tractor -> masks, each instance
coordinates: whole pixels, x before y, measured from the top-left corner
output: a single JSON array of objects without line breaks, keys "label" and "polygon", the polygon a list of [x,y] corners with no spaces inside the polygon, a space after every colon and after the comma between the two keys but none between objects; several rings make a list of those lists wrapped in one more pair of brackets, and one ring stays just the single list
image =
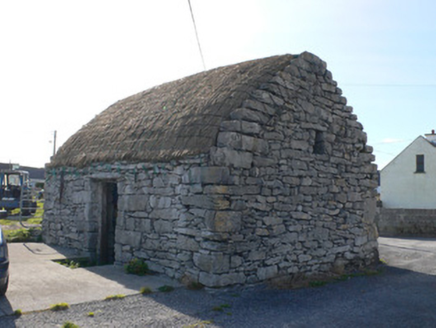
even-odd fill
[{"label": "tractor", "polygon": [[36,212],[37,204],[34,200],[33,202],[32,192],[29,181],[29,174],[27,171],[15,170],[0,170],[0,217],[7,217],[13,210],[18,209],[21,216],[27,216]]}]

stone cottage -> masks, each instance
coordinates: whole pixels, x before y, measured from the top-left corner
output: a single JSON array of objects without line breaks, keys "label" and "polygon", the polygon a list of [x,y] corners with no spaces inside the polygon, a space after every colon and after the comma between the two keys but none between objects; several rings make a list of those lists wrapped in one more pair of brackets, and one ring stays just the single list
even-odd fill
[{"label": "stone cottage", "polygon": [[215,69],[158,86],[119,101],[94,118],[67,141],[47,166],[45,216],[43,224],[44,238],[47,243],[71,247],[86,252],[101,263],[124,263],[133,258],[143,258],[153,270],[177,278],[185,277],[211,287],[261,282],[272,278],[297,274],[309,275],[326,273],[332,270],[363,267],[377,260],[377,233],[374,223],[374,189],[377,185],[377,172],[371,147],[366,145],[366,135],[322,60],[306,52],[299,55],[276,56]]}]

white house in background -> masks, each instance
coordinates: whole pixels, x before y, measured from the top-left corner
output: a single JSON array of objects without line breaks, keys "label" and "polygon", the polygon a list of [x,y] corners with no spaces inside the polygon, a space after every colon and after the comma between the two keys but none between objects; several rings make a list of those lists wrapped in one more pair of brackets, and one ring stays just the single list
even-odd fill
[{"label": "white house in background", "polygon": [[426,134],[425,137],[420,136],[416,139],[386,166],[381,171],[381,191],[380,196],[384,208],[430,209],[436,209],[436,135],[433,129],[431,134]]}]

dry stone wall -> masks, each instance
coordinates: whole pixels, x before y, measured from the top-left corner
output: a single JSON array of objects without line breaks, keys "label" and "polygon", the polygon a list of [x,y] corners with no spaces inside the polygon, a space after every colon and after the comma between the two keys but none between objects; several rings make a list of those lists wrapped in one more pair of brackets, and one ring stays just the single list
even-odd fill
[{"label": "dry stone wall", "polygon": [[304,53],[256,91],[222,123],[215,146],[207,153],[193,158],[162,163],[127,164],[123,163],[97,165],[83,170],[60,168],[51,171],[48,183],[44,234],[48,242],[87,250],[91,254],[96,253],[98,234],[98,198],[92,196],[97,181],[112,180],[117,182],[119,196],[115,240],[115,255],[117,263],[124,263],[134,257],[144,258],[153,270],[178,278],[186,277],[210,287],[256,283],[283,275],[302,274],[310,275],[366,266],[378,259],[377,246],[377,233],[374,222],[376,177],[377,169],[373,162],[372,148],[366,145],[366,135],[326,67],[325,63],[313,55]]},{"label": "dry stone wall", "polygon": [[406,237],[436,237],[436,209],[402,209],[382,208],[378,208],[376,219],[378,230],[381,236],[397,237],[401,236]]}]

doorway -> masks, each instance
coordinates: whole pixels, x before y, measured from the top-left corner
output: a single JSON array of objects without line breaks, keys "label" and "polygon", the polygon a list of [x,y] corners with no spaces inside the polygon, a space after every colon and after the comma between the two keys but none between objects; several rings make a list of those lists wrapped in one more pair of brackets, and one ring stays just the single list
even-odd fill
[{"label": "doorway", "polygon": [[118,207],[118,195],[117,184],[114,182],[103,182],[102,184],[101,217],[99,239],[100,241],[99,246],[98,263],[99,265],[108,264],[113,264],[115,260],[115,232]]}]

